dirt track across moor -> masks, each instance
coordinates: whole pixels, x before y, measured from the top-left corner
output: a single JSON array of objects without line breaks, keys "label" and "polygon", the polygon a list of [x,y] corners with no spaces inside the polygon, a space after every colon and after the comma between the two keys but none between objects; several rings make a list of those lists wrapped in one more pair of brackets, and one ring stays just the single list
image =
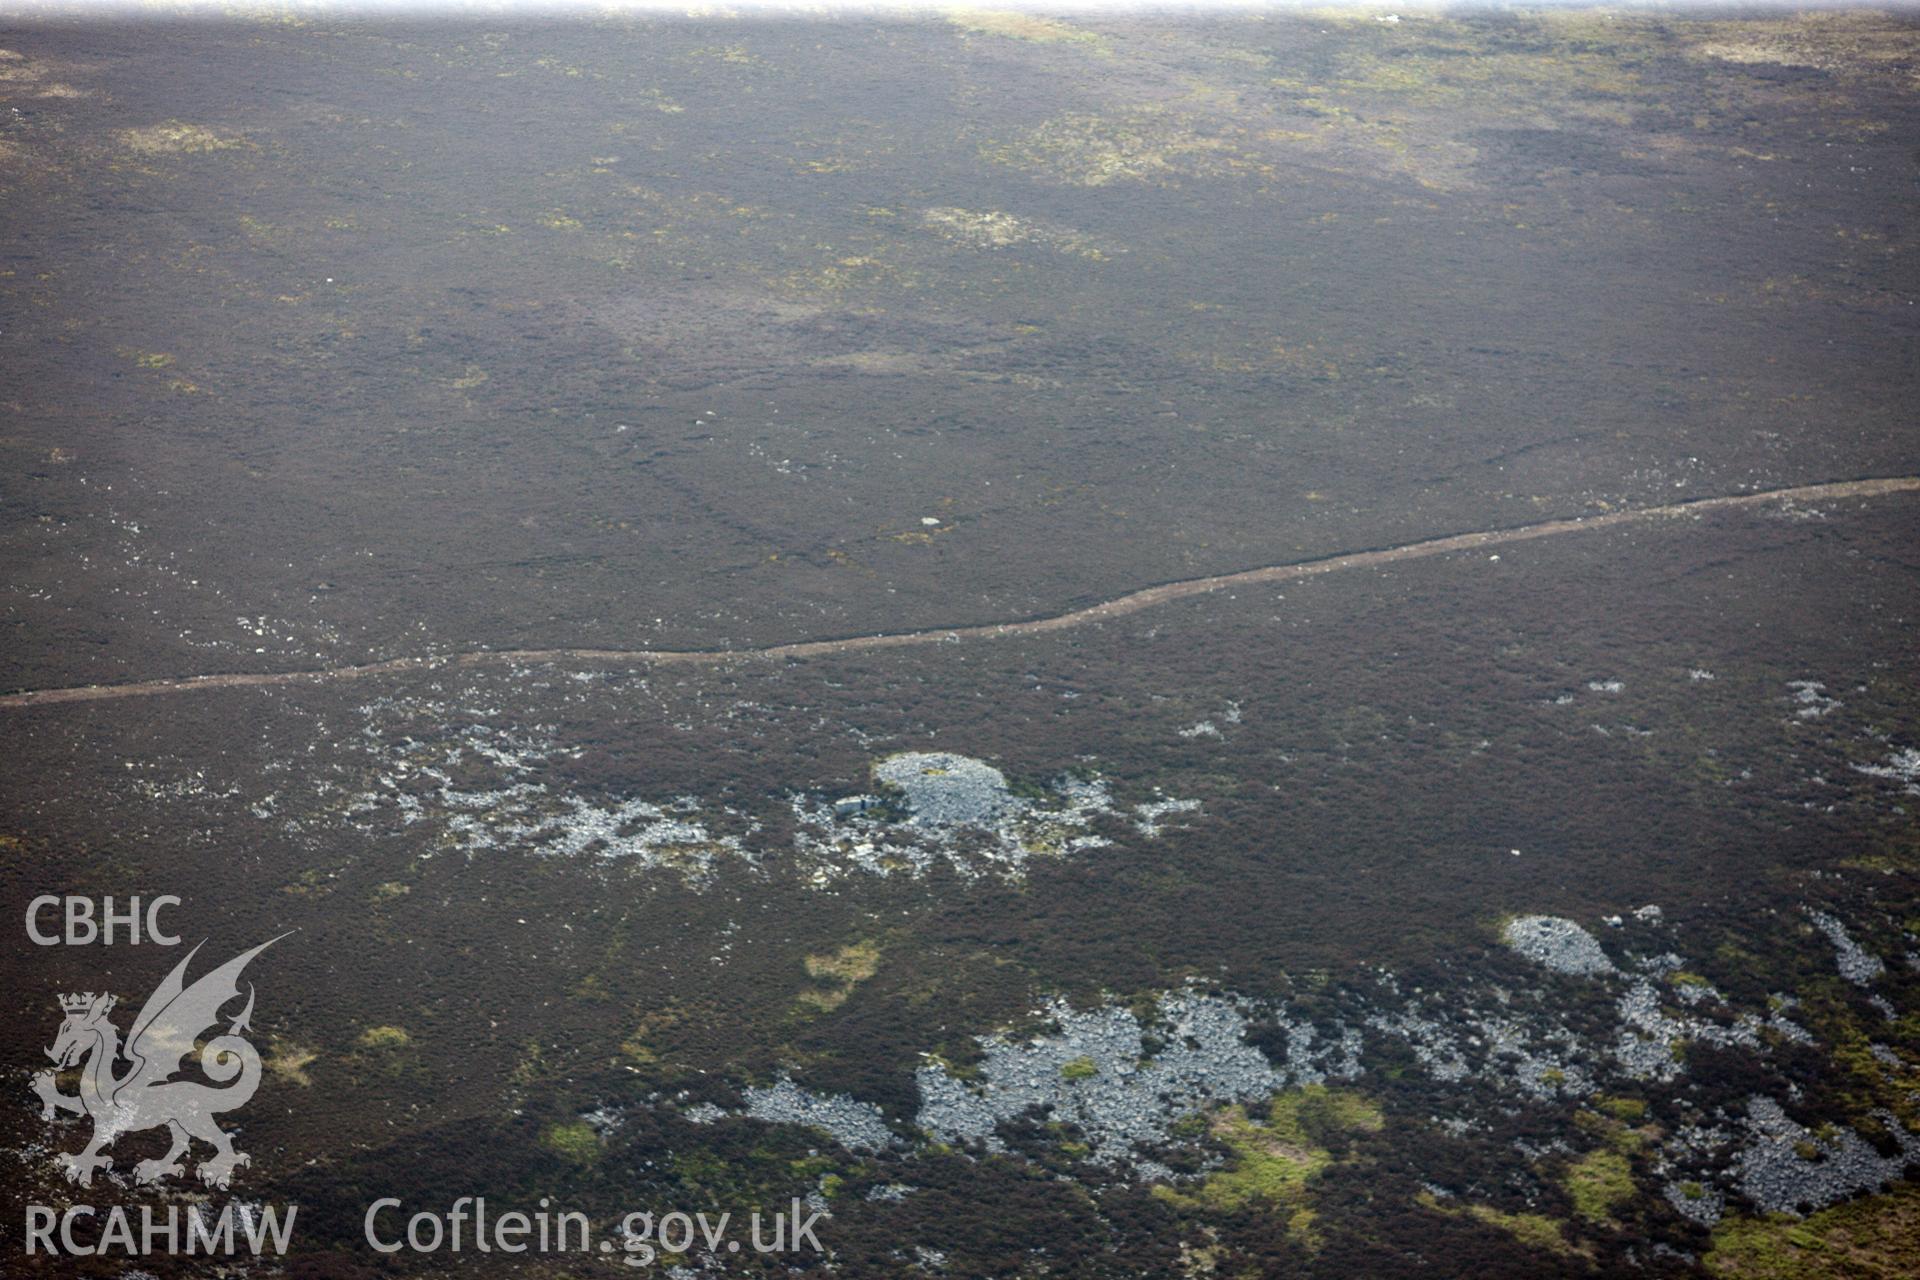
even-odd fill
[{"label": "dirt track across moor", "polygon": [[1169,602],[1233,588],[1263,585],[1444,554],[1488,548],[1565,534],[1660,522],[1707,513],[1795,503],[1865,498],[1920,492],[1920,476],[1901,476],[1805,485],[1553,520],[1501,529],[1451,535],[1393,546],[1168,583],[1135,591],[1087,607],[1035,619],[873,634],[743,649],[675,650],[574,648],[487,650],[283,672],[221,673],[123,683],[28,690],[0,696],[0,709],[187,693],[201,690],[342,682],[416,671],[524,665],[571,665],[594,668],[679,665],[712,666],[745,661],[803,659],[883,649],[1051,633],[1120,617]]}]

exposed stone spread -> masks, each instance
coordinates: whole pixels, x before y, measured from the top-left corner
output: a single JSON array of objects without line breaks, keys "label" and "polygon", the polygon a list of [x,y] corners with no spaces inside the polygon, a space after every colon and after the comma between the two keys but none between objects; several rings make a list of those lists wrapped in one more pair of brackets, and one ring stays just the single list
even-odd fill
[{"label": "exposed stone spread", "polygon": [[1850,766],[1856,771],[1869,776],[1901,783],[1903,792],[1910,795],[1920,795],[1920,749],[1905,747],[1888,754],[1885,764],[1855,764]]},{"label": "exposed stone spread", "polygon": [[681,1113],[684,1118],[694,1124],[710,1124],[723,1118],[727,1114],[722,1108],[710,1102],[700,1102],[687,1107]]},{"label": "exposed stone spread", "polygon": [[[391,804],[406,824],[429,823],[441,829],[449,846],[469,855],[493,849],[520,848],[545,856],[630,860],[671,870],[696,883],[709,881],[720,856],[752,860],[740,837],[715,835],[699,817],[700,801],[684,796],[662,803],[640,798],[600,801],[560,792],[533,778],[539,767],[560,752],[551,742],[497,731],[475,722],[435,745],[407,738],[382,750],[390,765],[378,775],[376,789],[347,811],[349,818]],[[493,787],[462,785],[455,776],[480,770],[499,782]]]},{"label": "exposed stone spread", "polygon": [[799,1125],[824,1130],[851,1151],[877,1151],[890,1145],[895,1138],[879,1108],[843,1094],[829,1095],[809,1091],[783,1076],[771,1086],[746,1089],[746,1116],[771,1123]]},{"label": "exposed stone spread", "polygon": [[1725,1196],[1719,1191],[1696,1182],[1668,1182],[1663,1188],[1664,1197],[1672,1207],[1684,1217],[1702,1226],[1711,1227],[1717,1224],[1724,1214]]},{"label": "exposed stone spread", "polygon": [[[961,1073],[932,1058],[916,1071],[918,1126],[937,1140],[1004,1152],[1001,1124],[1032,1114],[1073,1126],[1093,1162],[1126,1169],[1141,1180],[1177,1177],[1154,1153],[1192,1140],[1175,1136],[1177,1121],[1221,1103],[1254,1101],[1299,1085],[1357,1079],[1366,1042],[1400,1042],[1432,1080],[1466,1091],[1490,1091],[1537,1104],[1594,1107],[1597,1095],[1644,1096],[1648,1088],[1664,1090],[1692,1119],[1651,1138],[1646,1156],[1661,1193],[1679,1214],[1705,1226],[1718,1221],[1734,1196],[1762,1212],[1801,1212],[1888,1184],[1920,1161],[1920,1141],[1887,1112],[1876,1113],[1901,1149],[1883,1156],[1852,1130],[1807,1131],[1769,1096],[1755,1096],[1742,1110],[1700,1110],[1687,1104],[1685,1045],[1706,1044],[1742,1049],[1763,1065],[1778,1040],[1810,1045],[1814,1038],[1789,1018],[1796,1001],[1777,995],[1766,1013],[1732,1009],[1718,989],[1687,971],[1684,957],[1663,948],[1659,913],[1643,909],[1619,926],[1632,958],[1627,968],[1595,964],[1593,938],[1571,921],[1534,916],[1547,927],[1521,930],[1537,963],[1561,973],[1571,971],[1612,994],[1616,1016],[1611,1030],[1592,1028],[1551,991],[1468,984],[1441,991],[1403,990],[1392,973],[1377,972],[1370,994],[1353,993],[1346,1007],[1351,1021],[1316,1028],[1281,1005],[1189,990],[1165,994],[1145,1019],[1116,1002],[1083,1009],[1058,1001],[1036,1011],[1050,1026],[1038,1036],[982,1036],[979,1068]],[[746,1116],[822,1129],[855,1150],[875,1150],[897,1141],[877,1108],[853,1098],[812,1093],[785,1079],[747,1091]],[[1530,1162],[1576,1150],[1557,1141],[1515,1145]],[[1465,1141],[1480,1128],[1459,1115],[1438,1115],[1435,1126]],[[1907,1070],[1898,1052],[1875,1042],[1872,1059],[1889,1073]],[[682,1114],[705,1123],[726,1113],[703,1104]],[[1266,1053],[1246,1040],[1254,1020],[1264,1023]],[[1776,1074],[1780,1096],[1793,1097],[1793,1080]]]},{"label": "exposed stone spread", "polygon": [[[1082,1012],[1058,1002],[1045,1011],[1060,1027],[1058,1034],[1017,1042],[991,1036],[980,1041],[987,1053],[977,1082],[959,1079],[937,1062],[919,1068],[920,1125],[945,1141],[980,1141],[990,1149],[999,1148],[994,1126],[1036,1107],[1078,1127],[1098,1160],[1109,1163],[1132,1162],[1141,1148],[1166,1142],[1170,1124],[1216,1101],[1259,1099],[1288,1086],[1356,1073],[1357,1034],[1329,1045],[1317,1045],[1311,1026],[1291,1025],[1287,1067],[1276,1067],[1243,1039],[1248,1019],[1240,1004],[1223,998],[1176,993],[1161,1000],[1154,1034],[1164,1042],[1155,1054],[1147,1054],[1140,1023],[1129,1009],[1112,1006]],[[1071,1063],[1091,1063],[1092,1074],[1066,1069]]]},{"label": "exposed stone spread", "polygon": [[1837,965],[1842,976],[1854,984],[1864,986],[1869,985],[1884,974],[1884,963],[1877,957],[1867,952],[1856,943],[1840,921],[1826,913],[1809,909],[1807,913],[1810,920],[1828,939],[1834,947]]},{"label": "exposed stone spread", "polygon": [[1824,717],[1843,704],[1838,699],[1828,696],[1825,692],[1826,686],[1821,682],[1805,680],[1787,682],[1791,701],[1795,704],[1794,717],[1801,720],[1811,720]]},{"label": "exposed stone spread", "polygon": [[[1094,828],[1097,820],[1119,816],[1107,783],[1099,777],[1064,776],[1016,794],[1001,771],[981,760],[949,752],[912,752],[886,757],[873,766],[872,782],[895,801],[857,804],[795,797],[796,850],[821,884],[852,870],[876,874],[921,874],[943,859],[965,875],[1020,875],[1031,858],[1068,855],[1109,845],[1112,839]],[[1159,816],[1200,809],[1195,801],[1162,801],[1135,807],[1135,829],[1150,838],[1160,833]]]},{"label": "exposed stone spread", "polygon": [[[484,710],[429,741],[382,733],[381,722],[447,714],[452,708],[429,702],[380,700],[361,708],[374,785],[332,809],[363,828],[381,809],[437,832],[443,847],[469,856],[488,851],[523,851],[550,857],[630,861],[667,870],[698,886],[712,885],[723,862],[760,867],[767,852],[753,846],[760,822],[730,806],[707,810],[697,798],[604,797],[575,794],[554,783],[555,767],[580,753],[535,729],[509,731],[491,726]],[[1034,857],[1064,856],[1108,846],[1129,828],[1148,839],[1159,836],[1173,816],[1199,813],[1199,801],[1163,797],[1122,809],[1100,776],[1066,774],[1039,786],[1013,788],[1001,770],[984,761],[952,752],[909,752],[877,760],[859,791],[837,796],[796,796],[794,848],[802,874],[819,886],[853,872],[922,874],[941,860],[968,875],[1019,875]],[[252,806],[256,818],[277,821],[277,793]]]},{"label": "exposed stone spread", "polygon": [[[1863,1190],[1879,1191],[1903,1175],[1908,1166],[1920,1162],[1920,1137],[1909,1134],[1891,1113],[1876,1112],[1900,1149],[1898,1154],[1883,1157],[1852,1131],[1844,1129],[1823,1138],[1790,1119],[1780,1105],[1770,1098],[1758,1097],[1750,1100],[1745,1125],[1750,1141],[1736,1158],[1734,1171],[1741,1193],[1763,1212],[1804,1212],[1831,1204]],[[1812,1150],[1811,1160],[1801,1153]]]},{"label": "exposed stone spread", "polygon": [[1166,827],[1164,820],[1174,815],[1200,811],[1200,801],[1188,799],[1161,799],[1135,805],[1133,811],[1135,816],[1134,827],[1143,835],[1150,838],[1159,836]]}]

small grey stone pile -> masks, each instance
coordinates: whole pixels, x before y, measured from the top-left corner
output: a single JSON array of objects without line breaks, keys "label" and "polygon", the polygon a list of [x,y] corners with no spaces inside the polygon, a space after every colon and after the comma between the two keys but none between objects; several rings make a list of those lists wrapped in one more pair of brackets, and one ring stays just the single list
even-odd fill
[{"label": "small grey stone pile", "polygon": [[1506,923],[1502,936],[1507,945],[1520,954],[1556,972],[1579,976],[1615,972],[1615,967],[1594,937],[1573,921],[1557,917],[1537,915],[1515,917]]},{"label": "small grey stone pile", "polygon": [[1109,845],[1110,840],[1090,830],[1095,819],[1115,812],[1108,785],[1100,779],[1060,778],[1033,795],[1014,795],[1000,770],[980,760],[949,752],[908,752],[884,758],[873,766],[873,780],[898,794],[906,813],[905,821],[888,821],[870,796],[854,796],[830,803],[794,796],[796,852],[814,868],[814,883],[825,884],[853,869],[875,874],[924,874],[941,858],[966,875],[1019,875],[1034,856],[1067,855]]},{"label": "small grey stone pile", "polygon": [[873,768],[875,780],[904,792],[911,825],[939,827],[964,826],[990,826],[1018,804],[1002,772],[985,762],[955,753],[937,752],[929,753],[903,753],[886,758]]}]

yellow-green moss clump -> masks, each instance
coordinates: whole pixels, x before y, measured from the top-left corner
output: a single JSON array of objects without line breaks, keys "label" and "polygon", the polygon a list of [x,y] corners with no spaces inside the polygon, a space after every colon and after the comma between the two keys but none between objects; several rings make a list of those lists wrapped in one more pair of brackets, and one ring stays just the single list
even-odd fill
[{"label": "yellow-green moss clump", "polygon": [[1314,1245],[1313,1211],[1305,1202],[1309,1181],[1334,1161],[1324,1140],[1339,1132],[1379,1131],[1385,1120],[1378,1106],[1362,1095],[1313,1085],[1274,1096],[1265,1123],[1252,1120],[1241,1106],[1227,1107],[1215,1115],[1211,1131],[1231,1152],[1226,1167],[1213,1173],[1189,1193],[1165,1185],[1154,1187],[1155,1196],[1170,1204],[1192,1210],[1235,1211],[1258,1201],[1287,1212],[1289,1233],[1308,1246]]},{"label": "yellow-green moss clump", "polygon": [[878,968],[881,956],[881,948],[878,942],[868,940],[849,944],[831,953],[805,956],[804,965],[808,976],[822,985],[814,989],[803,991],[798,998],[802,1004],[824,1011],[829,1011],[844,1003],[856,985],[874,975]]},{"label": "yellow-green moss clump", "polygon": [[143,154],[198,153],[215,151],[241,145],[237,139],[224,136],[206,127],[173,120],[163,123],[120,131],[119,139],[129,149]]},{"label": "yellow-green moss clump", "polygon": [[1634,1128],[1622,1121],[1644,1117],[1645,1105],[1633,1099],[1596,1099],[1597,1110],[1578,1112],[1574,1122],[1584,1132],[1599,1139],[1602,1145],[1568,1164],[1561,1179],[1572,1200],[1578,1217],[1589,1222],[1601,1223],[1610,1222],[1637,1194],[1631,1161],[1633,1153],[1644,1148],[1659,1130],[1652,1128]]},{"label": "yellow-green moss clump", "polygon": [[1077,43],[1104,50],[1106,42],[1098,34],[1075,27],[1063,22],[1034,14],[1014,11],[958,8],[949,10],[946,15],[947,21],[967,34],[992,36],[1038,43]]},{"label": "yellow-green moss clump", "polygon": [[1505,1212],[1482,1204],[1448,1205],[1430,1193],[1422,1192],[1416,1199],[1424,1208],[1451,1215],[1468,1217],[1504,1232],[1527,1247],[1564,1256],[1585,1256],[1591,1253],[1587,1246],[1576,1244],[1567,1237],[1562,1223],[1550,1217],[1539,1214]]},{"label": "yellow-green moss clump", "polygon": [[1610,1221],[1619,1209],[1632,1200],[1636,1192],[1630,1161],[1621,1151],[1602,1147],[1587,1154],[1569,1166],[1566,1173],[1565,1184],[1578,1214],[1590,1222]]},{"label": "yellow-green moss clump", "polygon": [[593,1129],[586,1122],[577,1121],[569,1123],[549,1125],[540,1135],[540,1144],[554,1154],[578,1164],[587,1164],[598,1158],[600,1151],[599,1140]]},{"label": "yellow-green moss clump", "polygon": [[317,1060],[317,1053],[299,1044],[289,1041],[274,1041],[271,1052],[264,1062],[265,1069],[275,1077],[300,1087],[309,1087],[312,1082],[305,1068]]},{"label": "yellow-green moss clump", "polygon": [[1637,1124],[1645,1119],[1648,1109],[1646,1102],[1640,1099],[1627,1097],[1599,1097],[1594,1100],[1593,1104],[1598,1110],[1615,1119],[1630,1124]]},{"label": "yellow-green moss clump", "polygon": [[1023,168],[1064,183],[1093,187],[1119,182],[1170,183],[1182,177],[1215,176],[1257,168],[1254,161],[1237,150],[1226,138],[1197,131],[1183,114],[1150,105],[1109,116],[1087,113],[1068,113],[1043,122],[1010,145],[983,151],[986,160]]},{"label": "yellow-green moss clump", "polygon": [[364,1049],[386,1050],[403,1048],[411,1044],[411,1036],[403,1027],[388,1025],[370,1027],[362,1033],[358,1039],[359,1046]]},{"label": "yellow-green moss clump", "polygon": [[1709,1273],[1738,1280],[1900,1280],[1920,1274],[1920,1186],[1906,1184],[1889,1194],[1863,1198],[1804,1217],[1729,1218],[1714,1231],[1712,1248],[1703,1261]]}]

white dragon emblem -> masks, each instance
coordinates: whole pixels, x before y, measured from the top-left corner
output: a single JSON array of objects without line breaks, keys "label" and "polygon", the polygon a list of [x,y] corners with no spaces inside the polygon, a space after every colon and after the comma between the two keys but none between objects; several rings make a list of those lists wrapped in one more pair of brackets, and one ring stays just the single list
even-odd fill
[{"label": "white dragon emblem", "polygon": [[[157,987],[134,1020],[123,1050],[118,1030],[107,1017],[118,1000],[113,995],[86,993],[60,997],[65,1018],[49,1054],[57,1068],[36,1073],[32,1085],[42,1102],[44,1120],[61,1111],[85,1114],[93,1120],[93,1136],[83,1152],[59,1157],[67,1180],[90,1187],[95,1170],[112,1164],[104,1150],[125,1134],[166,1126],[173,1144],[163,1158],[138,1161],[133,1173],[138,1184],[150,1184],[185,1173],[183,1159],[195,1137],[215,1148],[216,1155],[200,1164],[197,1175],[208,1187],[228,1188],[234,1169],[251,1161],[214,1122],[215,1114],[237,1109],[253,1097],[261,1076],[261,1058],[240,1032],[248,1030],[254,1002],[250,983],[245,1006],[223,1034],[199,1043],[200,1034],[216,1026],[221,1008],[239,995],[238,975],[273,940],[249,950],[185,987],[183,975],[200,946],[196,946]],[[196,1055],[202,1074],[213,1083],[172,1079],[187,1055]],[[82,1065],[77,1096],[59,1093],[56,1072]],[[131,1065],[116,1077],[115,1063],[123,1058]]]}]

